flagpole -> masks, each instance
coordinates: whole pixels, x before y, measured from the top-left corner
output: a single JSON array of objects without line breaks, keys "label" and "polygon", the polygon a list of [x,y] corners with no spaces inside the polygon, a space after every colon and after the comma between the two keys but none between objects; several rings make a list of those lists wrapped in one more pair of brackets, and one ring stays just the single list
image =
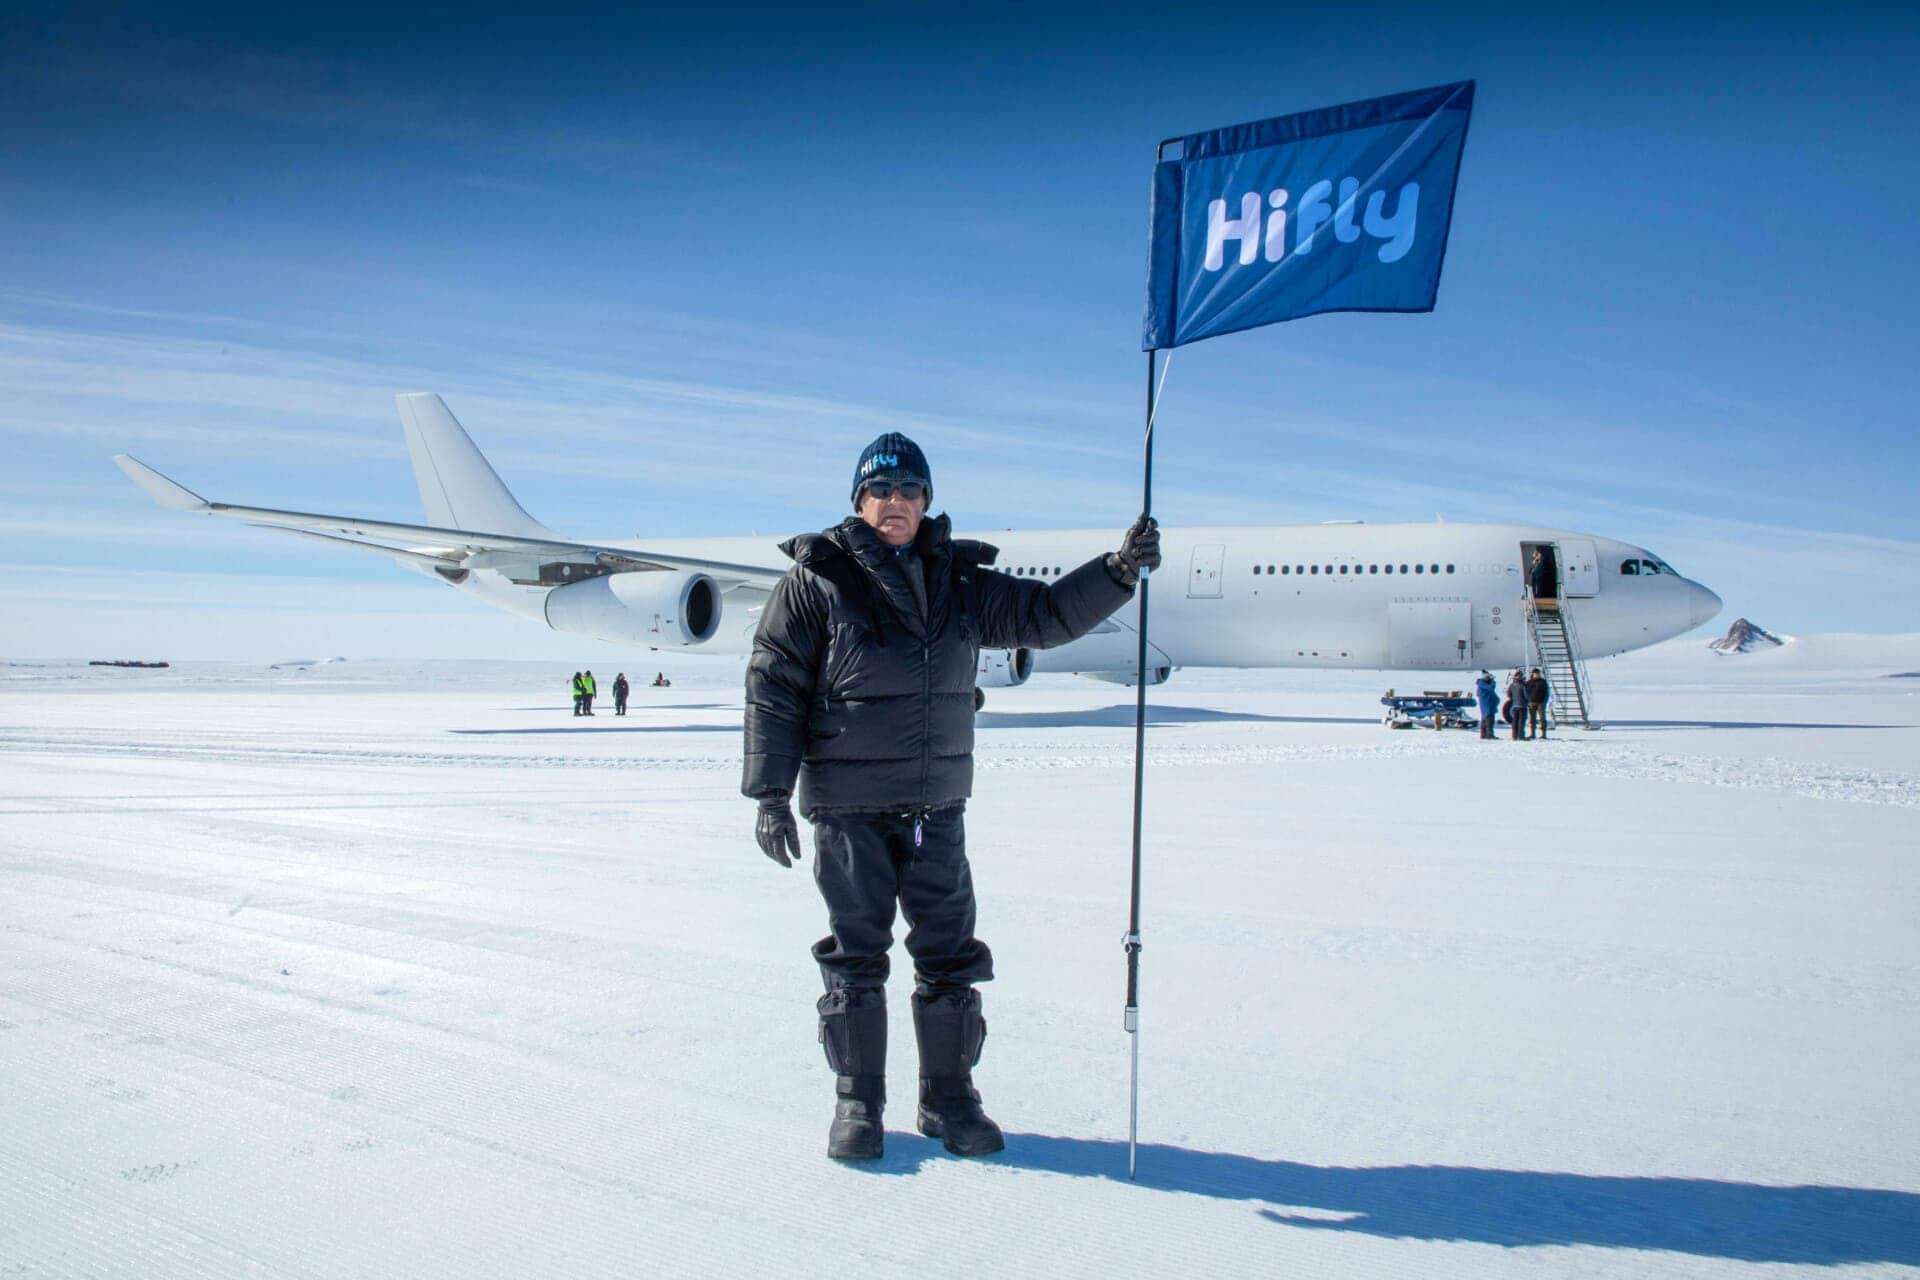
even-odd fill
[{"label": "flagpole", "polygon": [[[1145,728],[1150,571],[1143,566],[1140,572],[1136,685],[1136,724],[1129,926],[1123,942],[1127,960],[1126,1002],[1122,1021],[1130,1042],[1130,1069],[1128,1177],[1133,1180],[1137,1171],[1139,1039],[1138,977],[1141,948],[1140,909]],[[1152,494],[1153,438],[1158,400],[1155,365],[1156,349],[1146,352],[1147,369],[1143,455],[1143,479],[1142,516],[1152,516]],[[1165,158],[1166,149],[1181,139],[1161,140],[1156,149],[1156,164]]]},{"label": "flagpole", "polygon": [[[1136,685],[1136,724],[1129,929],[1123,940],[1127,961],[1126,1002],[1123,1021],[1130,1040],[1131,1065],[1129,1115],[1128,1177],[1134,1179],[1137,1167],[1139,1029],[1138,990],[1140,938],[1140,899],[1142,856],[1143,777],[1150,573],[1144,566],[1140,572]],[[1142,515],[1151,515],[1152,461],[1155,396],[1155,350],[1147,352],[1146,424],[1144,444]]]}]

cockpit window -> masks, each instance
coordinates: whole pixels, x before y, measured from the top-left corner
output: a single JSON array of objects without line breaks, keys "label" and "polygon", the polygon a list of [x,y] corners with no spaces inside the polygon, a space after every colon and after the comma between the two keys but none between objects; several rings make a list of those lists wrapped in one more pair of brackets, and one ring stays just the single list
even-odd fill
[{"label": "cockpit window", "polygon": [[1625,576],[1638,576],[1640,572],[1640,560],[1629,558],[1622,561],[1620,568],[1621,574]]}]

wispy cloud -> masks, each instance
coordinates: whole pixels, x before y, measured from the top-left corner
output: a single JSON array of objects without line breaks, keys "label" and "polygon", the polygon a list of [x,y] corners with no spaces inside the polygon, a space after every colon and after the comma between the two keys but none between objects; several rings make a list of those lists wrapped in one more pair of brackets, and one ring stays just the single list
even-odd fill
[{"label": "wispy cloud", "polygon": [[[441,389],[468,425],[513,432],[512,440],[566,442],[570,450],[598,445],[673,462],[699,475],[705,455],[695,441],[726,440],[728,474],[752,473],[755,459],[768,460],[762,472],[769,480],[781,474],[780,456],[828,431],[845,437],[898,429],[979,449],[1026,447],[1033,437],[1030,431],[884,404],[693,380],[627,375],[561,362],[510,361],[486,373],[323,356],[229,341],[133,335],[14,323],[0,326],[0,375],[14,399],[0,414],[0,437],[38,434],[98,440],[118,445],[166,443],[263,454],[324,448],[377,459],[403,456],[388,397],[393,389]],[[578,472],[577,451],[509,445],[500,455],[531,471]],[[1121,461],[1130,453],[1098,437],[1055,439],[1050,448],[1056,454]]]}]

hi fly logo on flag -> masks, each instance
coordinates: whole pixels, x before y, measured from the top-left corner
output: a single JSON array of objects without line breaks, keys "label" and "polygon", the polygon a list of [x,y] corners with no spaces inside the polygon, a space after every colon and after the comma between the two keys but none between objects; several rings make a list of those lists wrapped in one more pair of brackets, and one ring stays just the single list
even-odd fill
[{"label": "hi fly logo on flag", "polygon": [[[1305,254],[1311,251],[1317,234],[1330,221],[1339,243],[1353,243],[1364,233],[1384,241],[1377,252],[1380,263],[1398,262],[1412,248],[1417,235],[1419,184],[1413,181],[1402,185],[1393,216],[1384,214],[1384,192],[1371,192],[1361,226],[1353,222],[1360,181],[1349,176],[1340,181],[1338,208],[1329,199],[1334,189],[1332,181],[1321,180],[1308,189],[1294,216],[1294,253]],[[1209,203],[1204,271],[1225,269],[1227,241],[1239,240],[1239,266],[1253,265],[1264,247],[1264,262],[1277,263],[1287,254],[1288,190],[1280,187],[1267,194],[1265,203],[1272,205],[1262,234],[1263,197],[1255,191],[1241,196],[1239,218],[1228,218],[1226,200]]]},{"label": "hi fly logo on flag", "polygon": [[1468,81],[1185,136],[1177,141],[1181,154],[1155,166],[1148,299],[1143,349],[1156,350],[1271,323],[1331,311],[1427,311],[1433,308],[1450,223],[1454,191],[1473,101],[1473,82]]}]

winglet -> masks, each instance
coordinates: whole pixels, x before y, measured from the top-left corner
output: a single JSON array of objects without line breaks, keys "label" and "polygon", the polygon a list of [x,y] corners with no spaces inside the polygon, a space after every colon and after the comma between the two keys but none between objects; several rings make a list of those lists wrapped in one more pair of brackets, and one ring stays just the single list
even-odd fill
[{"label": "winglet", "polygon": [[114,455],[116,465],[162,507],[182,511],[205,511],[210,509],[210,504],[203,498],[128,455]]}]

